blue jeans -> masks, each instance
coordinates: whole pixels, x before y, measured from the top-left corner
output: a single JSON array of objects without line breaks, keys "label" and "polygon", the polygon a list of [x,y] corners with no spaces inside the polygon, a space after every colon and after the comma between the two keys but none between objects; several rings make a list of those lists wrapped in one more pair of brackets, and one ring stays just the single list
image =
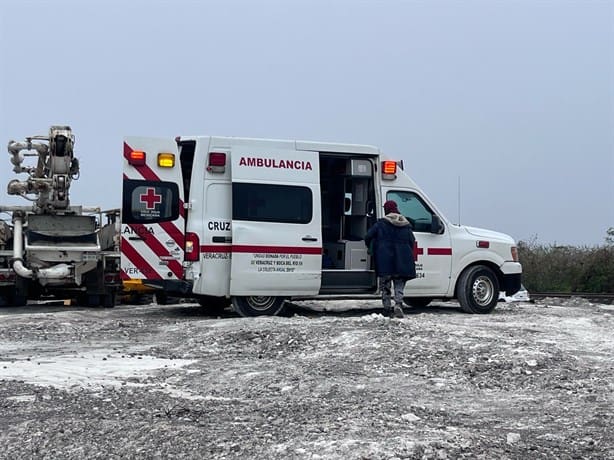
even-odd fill
[{"label": "blue jeans", "polygon": [[385,309],[390,309],[392,306],[392,298],[394,298],[395,305],[402,307],[403,305],[403,297],[406,280],[401,278],[394,278],[391,276],[382,276],[380,279],[380,285],[382,297],[382,302]]}]

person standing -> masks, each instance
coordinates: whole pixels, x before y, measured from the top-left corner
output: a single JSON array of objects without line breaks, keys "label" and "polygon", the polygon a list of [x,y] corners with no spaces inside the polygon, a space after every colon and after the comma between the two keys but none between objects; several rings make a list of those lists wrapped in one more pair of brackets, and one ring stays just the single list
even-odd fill
[{"label": "person standing", "polygon": [[[389,200],[384,203],[384,217],[380,219],[370,228],[365,237],[365,243],[371,250],[371,254],[374,258],[376,275],[379,277],[382,300],[385,315],[403,318],[403,295],[406,282],[416,277],[415,264],[413,254],[415,239],[410,222],[399,211],[397,204],[394,200]],[[392,306],[392,299],[394,299],[394,310]]]}]

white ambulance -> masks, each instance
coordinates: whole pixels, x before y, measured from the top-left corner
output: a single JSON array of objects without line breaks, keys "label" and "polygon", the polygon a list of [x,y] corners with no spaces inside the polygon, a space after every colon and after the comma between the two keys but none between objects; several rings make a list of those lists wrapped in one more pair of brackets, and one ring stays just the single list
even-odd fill
[{"label": "white ambulance", "polygon": [[294,297],[341,294],[358,295],[378,293],[378,281],[364,239],[366,232],[382,215],[384,201],[393,199],[412,224],[417,243],[413,250],[418,277],[406,284],[405,302],[413,306],[424,306],[434,299],[457,299],[465,312],[488,313],[496,306],[501,290],[511,295],[520,288],[522,271],[514,240],[505,234],[450,223],[403,169],[403,164],[387,157],[373,146],[302,141],[199,136],[168,139],[129,137],[124,141],[124,169],[121,244],[121,275],[124,281],[140,283],[163,290],[169,294],[196,297],[203,306],[218,308],[231,305],[243,316],[274,315],[282,311],[285,300]]}]

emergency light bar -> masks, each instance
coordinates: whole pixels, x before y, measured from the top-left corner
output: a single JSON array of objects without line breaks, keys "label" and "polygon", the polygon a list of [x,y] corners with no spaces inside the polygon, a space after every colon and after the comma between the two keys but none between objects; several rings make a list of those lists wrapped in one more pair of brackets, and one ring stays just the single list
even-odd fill
[{"label": "emergency light bar", "polygon": [[146,164],[146,153],[143,151],[141,151],[134,150],[129,153],[128,158],[128,162],[130,165],[137,166],[141,166]]}]

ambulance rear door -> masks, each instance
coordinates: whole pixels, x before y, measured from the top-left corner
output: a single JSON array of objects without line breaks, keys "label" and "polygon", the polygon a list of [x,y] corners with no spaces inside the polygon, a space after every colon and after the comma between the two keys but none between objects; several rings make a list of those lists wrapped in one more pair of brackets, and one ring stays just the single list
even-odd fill
[{"label": "ambulance rear door", "polygon": [[163,139],[132,137],[126,137],[124,143],[121,243],[121,275],[123,280],[138,279],[162,286],[168,286],[167,281],[174,282],[183,278],[184,236],[185,226],[184,222],[185,212],[183,204],[183,185],[176,142],[172,139]]},{"label": "ambulance rear door", "polygon": [[321,209],[319,177],[319,154],[315,152],[297,152],[293,142],[271,141],[262,143],[244,143],[233,146],[231,154],[232,200],[232,249],[230,294],[234,296],[272,296],[289,297],[295,295],[316,295],[320,290],[322,254]]}]

